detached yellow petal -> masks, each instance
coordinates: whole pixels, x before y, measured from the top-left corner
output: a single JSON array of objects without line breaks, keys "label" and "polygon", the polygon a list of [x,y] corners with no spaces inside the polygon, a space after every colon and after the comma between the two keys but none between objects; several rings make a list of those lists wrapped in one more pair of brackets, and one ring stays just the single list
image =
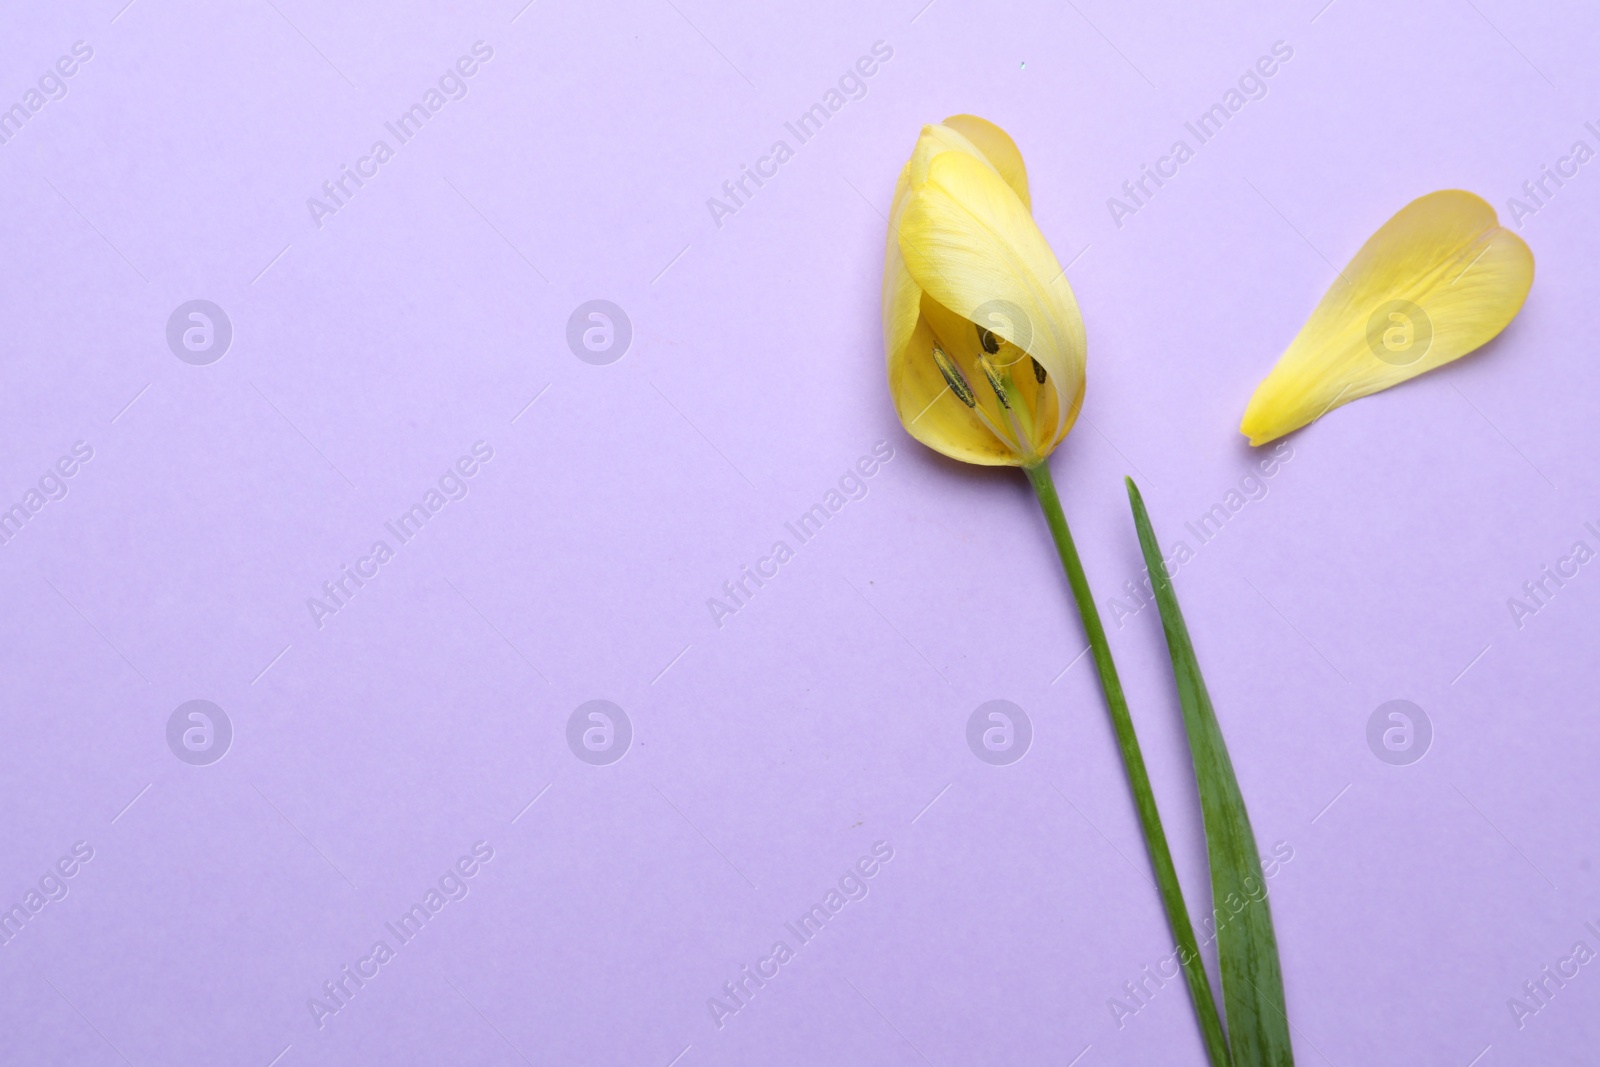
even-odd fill
[{"label": "detached yellow petal", "polygon": [[1517,235],[1499,225],[1495,210],[1478,196],[1459,190],[1443,190],[1414,200],[1389,220],[1366,242],[1325,294],[1311,316],[1251,398],[1239,427],[1253,445],[1263,444],[1310,423],[1332,408],[1384,389],[1466,355],[1495,337],[1519,312],[1534,278],[1533,254]]}]

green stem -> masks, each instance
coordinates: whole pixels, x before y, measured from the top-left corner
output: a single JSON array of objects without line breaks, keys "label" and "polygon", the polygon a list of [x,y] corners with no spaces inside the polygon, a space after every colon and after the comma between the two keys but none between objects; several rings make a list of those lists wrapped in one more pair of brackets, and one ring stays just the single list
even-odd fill
[{"label": "green stem", "polygon": [[1231,1060],[1218,1012],[1166,840],[1141,751],[1106,636],[1046,461],[1024,468],[1037,497],[1056,546],[1087,635],[1154,871],[1167,920],[1179,950],[1179,958],[1212,1067],[1229,1067]]}]

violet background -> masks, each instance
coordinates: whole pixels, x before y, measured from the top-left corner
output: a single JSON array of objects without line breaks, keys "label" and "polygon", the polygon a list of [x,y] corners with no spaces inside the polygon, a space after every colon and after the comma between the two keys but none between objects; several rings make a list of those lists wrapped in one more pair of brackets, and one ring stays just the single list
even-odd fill
[{"label": "violet background", "polygon": [[[753,7],[696,0],[362,4],[97,0],[7,9],[0,39],[0,103],[9,106],[80,39],[95,55],[0,151],[0,503],[9,508],[78,439],[95,457],[1,551],[0,903],[17,900],[80,839],[95,856],[0,954],[0,1062],[20,1064],[1100,1064],[1203,1063],[1189,1003],[1174,981],[1119,1030],[1106,1001],[1171,949],[1102,701],[1042,522],[1020,476],[956,468],[906,438],[885,395],[877,305],[885,211],[920,124],[968,110],[1005,125],[1026,154],[1039,224],[1068,268],[1091,339],[1085,416],[1052,463],[1102,606],[1140,566],[1120,477],[1139,478],[1164,543],[1235,487],[1257,457],[1234,430],[1246,399],[1348,257],[1395,209],[1437,187],[1471,188],[1500,209],[1600,119],[1594,10],[1496,0],[1143,3],[814,2]],[[1262,848],[1294,849],[1270,885],[1301,1064],[1585,1064],[1600,1055],[1600,965],[1588,965],[1519,1031],[1506,1002],[1598,924],[1594,564],[1517,629],[1506,602],[1598,523],[1594,272],[1600,163],[1589,163],[1521,227],[1539,267],[1528,305],[1500,339],[1459,363],[1333,413],[1290,439],[1294,456],[1177,578]],[[1197,808],[1157,619],[1146,611],[1111,633],[1192,907],[1208,900]],[[470,886],[319,1030],[306,1004],[479,839],[496,850]],[[305,203],[479,39],[494,57],[337,215],[314,226]],[[321,630],[305,604],[480,439],[495,458]],[[1279,40],[1294,50],[1268,87],[1120,229],[1105,204]],[[881,839],[895,859],[745,1007],[717,1029],[706,1004]],[[879,440],[896,450],[868,487],[720,629],[706,605]],[[705,205],[880,40],[894,56],[737,214],[716,227]],[[1036,735],[1020,763],[988,767],[965,746],[968,713],[994,697],[1026,708]],[[236,731],[225,759],[200,768],[176,760],[163,732],[175,707],[198,697],[221,705]],[[565,745],[567,716],[594,697],[625,708],[635,737],[620,763],[589,767]],[[193,297],[224,307],[235,337],[220,362],[192,367],[167,350],[167,316]],[[1421,762],[1390,767],[1367,748],[1367,717],[1391,698],[1417,702],[1436,733]],[[624,307],[635,337],[616,364],[581,363],[563,339],[572,309],[597,297]]]}]

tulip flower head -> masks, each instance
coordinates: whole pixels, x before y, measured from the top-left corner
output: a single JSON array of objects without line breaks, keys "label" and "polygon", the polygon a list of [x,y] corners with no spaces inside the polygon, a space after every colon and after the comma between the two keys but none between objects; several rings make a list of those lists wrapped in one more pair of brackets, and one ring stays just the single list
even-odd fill
[{"label": "tulip flower head", "polygon": [[1387,388],[1468,354],[1498,335],[1519,311],[1531,286],[1535,263],[1526,243],[1499,224],[1494,209],[1476,195],[1458,190],[1443,190],[1416,199],[1391,218],[1366,242],[1329,288],[1307,322],[1252,397],[1239,427],[1253,445],[1263,444],[1310,423],[1334,407]]},{"label": "tulip flower head", "polygon": [[888,231],[883,290],[883,314],[889,386],[899,417],[912,437],[953,459],[987,465],[1035,467],[1063,440],[1079,413],[1084,391],[1085,341],[1080,312],[1063,270],[1032,218],[1026,170],[1014,142],[1001,128],[974,116],[958,115],[924,128],[896,186]]}]

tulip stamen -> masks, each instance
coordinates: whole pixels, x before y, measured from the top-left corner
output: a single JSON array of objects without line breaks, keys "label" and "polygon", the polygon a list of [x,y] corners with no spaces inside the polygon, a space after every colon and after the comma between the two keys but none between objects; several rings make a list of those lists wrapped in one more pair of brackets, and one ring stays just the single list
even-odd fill
[{"label": "tulip stamen", "polygon": [[1037,359],[1030,357],[1031,362],[1036,382],[1040,385],[1044,384],[1047,376],[1045,368],[1039,363]]},{"label": "tulip stamen", "polygon": [[[1036,427],[1044,424],[1045,407],[1047,390],[1044,385],[1043,369],[1035,363],[1035,376],[1039,383],[1039,387],[1035,391],[1032,407],[1033,422]],[[1054,392],[1052,387],[1048,392]]]},{"label": "tulip stamen", "polygon": [[939,345],[935,344],[932,349],[932,355],[953,394],[972,410],[986,429],[1006,448],[1013,451],[1018,450],[1021,437],[1014,441],[998,427],[982,406],[978,405],[976,396],[960,369]]},{"label": "tulip stamen", "polygon": [[998,354],[1002,342],[991,331],[980,325],[975,324],[980,344],[984,352],[991,355]]},{"label": "tulip stamen", "polygon": [[932,349],[933,358],[952,392],[969,408],[976,409],[976,397],[959,368],[936,343]]},{"label": "tulip stamen", "polygon": [[[977,406],[973,410],[987,430],[1008,450],[1014,452],[1019,452],[1026,449],[1026,440],[1019,435],[1014,439],[1001,430],[982,406]],[[1015,430],[1015,422],[1014,418],[1010,420]]]},{"label": "tulip stamen", "polygon": [[986,355],[978,355],[977,362],[1003,409],[1009,412],[1011,408],[1011,402],[1004,383],[998,371]]},{"label": "tulip stamen", "polygon": [[1025,409],[1021,410],[1013,408],[1011,391],[1017,389],[1009,371],[1001,374],[986,354],[979,354],[977,361],[1000,405],[1004,418],[1014,437],[1010,443],[1028,459],[1034,455],[1031,432],[1033,420]]}]

